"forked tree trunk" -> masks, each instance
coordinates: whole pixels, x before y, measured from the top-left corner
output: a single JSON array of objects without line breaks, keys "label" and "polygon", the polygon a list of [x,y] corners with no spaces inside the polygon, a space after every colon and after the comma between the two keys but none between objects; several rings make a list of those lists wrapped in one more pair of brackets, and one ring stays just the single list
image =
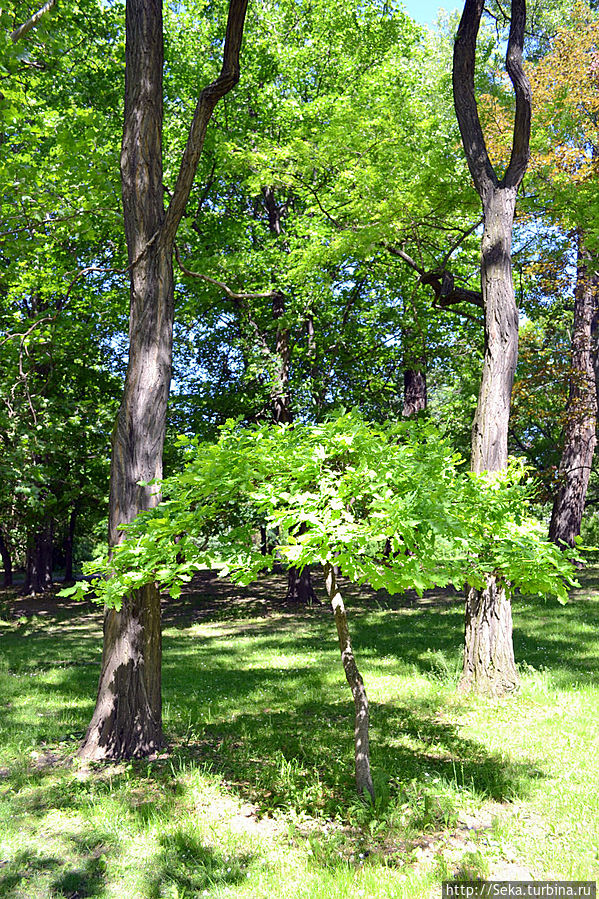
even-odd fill
[{"label": "forked tree trunk", "polygon": [[[129,361],[123,397],[113,434],[110,489],[109,542],[113,548],[122,538],[121,525],[130,522],[136,514],[157,504],[159,498],[156,487],[139,484],[161,477],[167,403],[171,377],[174,304],[173,259],[174,239],[189,197],[210,118],[217,103],[239,80],[239,55],[248,0],[231,0],[220,76],[200,93],[171,201],[165,213],[162,163],[163,73],[163,29],[161,0],[126,0],[126,26],[125,118],[121,156],[121,183],[130,275]],[[148,756],[162,745],[160,596],[154,584],[123,597],[120,610],[108,609],[105,614],[103,660],[95,710],[79,755],[92,759]]]},{"label": "forked tree trunk", "polygon": [[357,667],[352,649],[344,603],[337,584],[334,566],[327,562],[323,567],[327,593],[333,609],[344,671],[354,699],[355,713],[354,741],[355,745],[355,777],[358,794],[363,796],[366,791],[374,801],[374,788],[370,768],[369,733],[369,708],[367,696],[362,677]]},{"label": "forked tree trunk", "polygon": [[[485,0],[466,0],[454,48],[453,83],[455,108],[469,169],[482,202],[484,227],[481,249],[481,283],[485,320],[485,345],[482,378],[472,433],[472,470],[477,473],[501,470],[507,463],[508,430],[511,396],[518,351],[518,316],[512,279],[511,248],[516,195],[528,163],[531,109],[531,90],[522,65],[522,55],[526,18],[525,0],[512,0],[510,32],[507,47],[506,68],[515,91],[516,105],[511,158],[503,179],[498,178],[489,158],[475,100],[474,83],[476,42]],[[519,686],[513,653],[511,605],[507,593],[495,576],[489,575],[485,589],[480,592],[469,586],[466,591],[466,615],[464,661],[460,689],[496,695],[512,691]]]},{"label": "forked tree trunk", "polygon": [[564,446],[559,468],[557,491],[554,502],[548,537],[558,545],[574,546],[576,538],[580,533],[588,485],[591,472],[596,441],[597,403],[597,389],[594,365],[593,343],[599,308],[599,275],[590,269],[591,255],[585,246],[583,236],[579,235],[577,274],[575,297],[569,398],[567,411]]}]

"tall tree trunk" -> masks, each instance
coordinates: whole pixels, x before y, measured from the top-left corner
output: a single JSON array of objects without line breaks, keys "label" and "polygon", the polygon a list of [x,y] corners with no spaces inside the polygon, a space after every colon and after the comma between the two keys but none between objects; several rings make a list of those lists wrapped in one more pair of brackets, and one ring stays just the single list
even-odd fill
[{"label": "tall tree trunk", "polygon": [[280,293],[274,297],[272,310],[273,318],[277,323],[277,328],[275,344],[275,369],[271,391],[273,408],[273,419],[275,423],[286,424],[292,421],[291,399],[289,393],[289,375],[291,355],[290,332],[288,327],[280,321],[285,313],[285,297]]},{"label": "tall tree trunk", "polygon": [[[418,320],[416,309],[413,309],[414,324],[405,326],[402,334],[403,354],[403,400],[402,417],[409,418],[426,410],[427,406],[426,353],[426,338]],[[404,315],[408,311],[404,309]]]},{"label": "tall tree trunk", "polygon": [[49,519],[40,536],[40,556],[41,554],[40,566],[46,589],[53,583],[53,551],[54,521]]},{"label": "tall tree trunk", "polygon": [[511,396],[518,355],[518,333],[519,319],[512,279],[511,254],[512,230],[516,196],[516,190],[499,187],[489,192],[484,198],[484,230],[481,249],[481,281],[485,312],[485,329],[484,356],[480,390],[472,430],[472,446],[471,469],[477,473],[498,471],[506,467],[508,455],[508,430]]},{"label": "tall tree trunk", "polygon": [[[112,438],[109,513],[109,546],[116,546],[122,538],[121,525],[129,523],[139,512],[155,506],[159,499],[156,487],[139,485],[162,477],[162,457],[167,404],[171,374],[174,284],[171,253],[160,232],[164,217],[162,177],[163,59],[162,12],[160,0],[128,0],[126,18],[126,60],[125,119],[121,155],[121,179],[125,228],[130,269],[129,361],[123,396]],[[110,609],[105,612],[103,659],[96,707],[79,756],[94,759],[144,756],[159,749],[163,742],[160,681],[161,661],[161,632],[160,599],[156,586],[150,585],[123,598],[120,610]]]},{"label": "tall tree trunk", "polygon": [[596,328],[599,309],[599,275],[590,269],[591,255],[584,243],[584,236],[579,233],[578,240],[577,278],[575,297],[570,384],[564,444],[558,475],[558,483],[549,530],[549,538],[558,545],[574,546],[575,539],[580,533],[596,441],[597,403],[597,388],[594,365],[593,335]]},{"label": "tall tree trunk", "polygon": [[[511,248],[516,195],[528,163],[531,113],[531,90],[522,65],[522,55],[526,18],[525,0],[512,0],[510,30],[506,58],[506,68],[515,92],[516,106],[511,158],[503,179],[498,178],[489,158],[475,100],[474,82],[476,42],[485,0],[466,0],[454,48],[453,83],[455,108],[463,144],[471,175],[482,202],[484,226],[481,248],[481,283],[485,320],[485,348],[481,384],[472,433],[472,470],[477,473],[501,470],[507,463],[508,430],[511,396],[518,351],[518,316],[512,279]],[[484,694],[499,695],[516,689],[519,681],[513,653],[511,605],[505,590],[495,576],[489,575],[484,590],[466,589],[466,602],[464,664],[460,684],[461,691],[475,690]]]},{"label": "tall tree trunk", "polygon": [[3,586],[6,588],[12,586],[13,582],[13,576],[12,561],[10,549],[5,539],[1,529],[0,530],[0,556],[2,560],[3,568]]},{"label": "tall tree trunk", "polygon": [[[284,320],[286,308],[285,295],[279,291],[273,295],[272,308],[272,315],[277,327],[275,341],[275,368],[271,390],[273,420],[277,423],[290,423],[292,419],[291,403],[289,393],[289,371],[291,355],[290,336],[290,331]],[[270,186],[263,188],[262,193],[267,214],[269,231],[273,238],[280,238],[282,234],[282,217],[283,211],[281,205],[277,202],[274,188]]]},{"label": "tall tree trunk", "polygon": [[344,603],[337,584],[334,566],[327,562],[323,567],[327,593],[333,609],[344,671],[354,699],[355,713],[354,741],[355,745],[355,775],[357,790],[360,796],[367,792],[374,801],[374,788],[370,768],[369,733],[369,704],[362,677],[357,667],[352,649]]},{"label": "tall tree trunk", "polygon": [[[200,93],[172,198],[166,213],[163,206],[162,141],[163,97],[163,30],[161,0],[126,0],[125,116],[121,156],[121,183],[130,275],[129,359],[123,397],[112,439],[109,523],[109,544],[114,547],[122,538],[122,525],[131,521],[137,513],[156,505],[160,498],[156,487],[139,485],[161,477],[167,403],[171,377],[174,305],[173,252],[176,231],[186,208],[210,119],[217,102],[239,81],[239,55],[248,0],[230,0],[221,74]],[[155,585],[149,585],[122,598],[121,608],[105,611],[102,669],[95,710],[79,755],[93,759],[145,756],[156,751],[162,744],[160,598]]]}]

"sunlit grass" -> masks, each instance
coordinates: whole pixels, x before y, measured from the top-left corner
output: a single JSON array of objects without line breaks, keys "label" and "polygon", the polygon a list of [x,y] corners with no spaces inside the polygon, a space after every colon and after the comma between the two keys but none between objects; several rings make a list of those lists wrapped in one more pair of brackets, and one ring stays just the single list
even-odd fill
[{"label": "sunlit grass", "polygon": [[371,700],[372,756],[377,802],[373,808],[356,799],[353,781],[353,706],[339,660],[335,633],[327,607],[293,610],[278,602],[283,586],[276,578],[249,590],[201,583],[192,595],[166,609],[164,639],[164,719],[170,747],[154,761],[83,767],[72,758],[93,709],[101,651],[101,620],[99,612],[44,603],[37,608],[4,595],[0,610],[0,895],[12,899],[88,896],[105,899],[215,896],[262,897],[433,896],[444,876],[487,876],[511,861],[537,876],[593,880],[599,869],[599,689],[594,684],[599,652],[599,604],[593,572],[568,606],[519,599],[515,605],[515,645],[524,683],[520,696],[489,702],[456,695],[462,635],[461,598],[438,593],[420,602],[347,592],[354,647]]}]

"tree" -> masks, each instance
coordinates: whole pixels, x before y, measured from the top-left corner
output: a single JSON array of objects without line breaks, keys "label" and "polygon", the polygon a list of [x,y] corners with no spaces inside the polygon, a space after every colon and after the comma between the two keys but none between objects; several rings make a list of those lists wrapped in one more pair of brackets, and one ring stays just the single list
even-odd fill
[{"label": "tree", "polygon": [[[210,118],[218,101],[239,81],[239,57],[248,0],[230,0],[221,74],[200,92],[170,203],[165,211],[162,157],[163,89],[163,24],[161,0],[127,0],[126,13],[125,119],[121,155],[121,181],[130,278],[129,360],[122,402],[113,434],[110,485],[109,542],[113,548],[123,539],[123,528],[138,512],[156,505],[159,497],[148,483],[161,476],[167,402],[171,378],[174,307],[173,249],[176,233],[188,201]],[[155,584],[148,583],[124,598],[121,609],[106,609],[102,666],[95,710],[80,752],[81,757],[94,759],[147,756],[162,745],[160,596]]]},{"label": "tree", "polygon": [[[548,15],[553,34],[541,34],[542,56],[534,44],[532,48],[535,61],[530,70],[534,106],[537,111],[531,149],[527,195],[521,206],[524,227],[534,231],[541,246],[541,258],[525,268],[545,286],[541,304],[553,303],[553,319],[564,318],[564,293],[573,294],[571,365],[568,375],[569,397],[565,418],[558,422],[563,431],[556,439],[563,448],[557,478],[552,485],[554,498],[549,534],[556,542],[572,545],[580,532],[595,445],[596,393],[594,366],[594,338],[597,310],[598,226],[596,213],[597,197],[595,170],[598,140],[599,102],[597,67],[597,15],[586,2],[578,2],[562,12],[558,25],[554,15]],[[499,97],[488,98],[488,118],[492,122],[494,151],[502,157],[506,154],[505,140],[509,111]],[[554,244],[562,242],[562,253],[554,253]]]},{"label": "tree", "polygon": [[[345,675],[352,692],[355,708],[355,770],[358,792],[374,795],[370,766],[368,736],[369,707],[365,688],[353,653],[337,564],[349,580],[396,592],[469,581],[481,588],[488,576],[508,578],[515,588],[566,598],[565,583],[571,581],[571,568],[564,554],[544,537],[543,526],[528,514],[529,488],[522,465],[489,476],[460,472],[461,460],[431,424],[413,421],[383,426],[369,425],[353,412],[318,425],[264,426],[249,429],[230,424],[215,443],[190,444],[185,469],[162,484],[165,500],[156,508],[139,515],[126,529],[127,536],[108,558],[87,569],[96,577],[66,592],[81,596],[93,589],[109,606],[120,606],[126,597],[157,581],[174,596],[199,568],[214,567],[246,584],[258,578],[263,569],[281,557],[301,569],[307,565],[321,565],[334,615]],[[279,543],[266,558],[252,540],[257,523],[263,521],[280,534]]]},{"label": "tree", "polygon": [[597,35],[598,16],[586,3],[577,2],[569,13],[568,20],[557,30],[548,52],[536,65],[531,76],[535,101],[539,108],[538,127],[533,149],[533,169],[543,179],[541,191],[552,220],[576,241],[576,275],[568,406],[566,412],[563,448],[558,474],[549,532],[551,538],[559,544],[573,545],[580,532],[596,442],[597,396],[596,368],[597,358],[596,332],[599,312],[599,224],[596,217],[596,167],[599,142],[599,75]]},{"label": "tree", "polygon": [[[518,316],[512,279],[511,248],[516,196],[528,163],[531,116],[531,92],[522,61],[526,16],[525,0],[511,0],[511,19],[506,58],[506,68],[515,92],[516,104],[511,156],[503,178],[499,178],[489,159],[474,93],[476,42],[485,0],[466,0],[454,47],[453,84],[455,109],[469,169],[481,201],[484,220],[481,247],[481,283],[485,317],[485,350],[479,398],[473,425],[471,467],[474,472],[499,471],[507,466],[510,403],[518,350]],[[519,681],[513,654],[511,605],[505,586],[491,573],[484,589],[467,588],[464,665],[459,688],[497,695],[516,689]]]},{"label": "tree", "polygon": [[578,241],[571,366],[569,374],[570,382],[563,450],[557,478],[557,486],[549,528],[549,537],[558,544],[573,547],[580,532],[596,443],[597,406],[597,383],[594,362],[597,358],[596,339],[593,335],[597,328],[599,311],[599,273],[593,270],[596,263],[585,245],[583,236],[579,234]]}]

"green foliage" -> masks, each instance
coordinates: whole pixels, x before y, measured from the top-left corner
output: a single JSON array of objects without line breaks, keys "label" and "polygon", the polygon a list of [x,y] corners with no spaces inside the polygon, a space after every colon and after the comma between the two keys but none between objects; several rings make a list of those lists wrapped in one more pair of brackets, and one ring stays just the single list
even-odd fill
[{"label": "green foliage", "polygon": [[[185,470],[161,485],[166,498],[157,508],[138,516],[126,529],[126,537],[109,558],[88,567],[96,596],[109,605],[119,607],[123,596],[153,580],[176,596],[197,569],[215,567],[246,585],[278,559],[297,566],[336,563],[350,580],[397,593],[413,588],[421,592],[436,585],[483,585],[485,574],[494,572],[521,591],[554,595],[565,601],[567,584],[573,584],[571,564],[563,554],[543,537],[542,526],[527,513],[531,492],[523,466],[514,462],[507,471],[483,477],[460,471],[461,460],[432,425],[410,422],[384,426],[368,425],[356,413],[347,413],[320,425],[241,427],[231,421],[216,443],[190,443]],[[267,557],[261,553],[255,535],[260,524],[278,535],[278,544]],[[72,590],[80,596],[90,588],[82,583]]]}]

